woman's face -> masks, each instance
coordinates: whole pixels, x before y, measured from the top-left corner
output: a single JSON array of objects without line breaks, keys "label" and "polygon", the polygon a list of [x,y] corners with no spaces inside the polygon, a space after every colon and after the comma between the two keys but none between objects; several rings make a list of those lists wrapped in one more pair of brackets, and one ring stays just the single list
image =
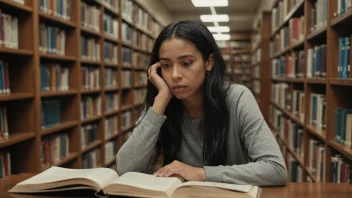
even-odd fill
[{"label": "woman's face", "polygon": [[201,52],[196,48],[194,44],[189,41],[176,38],[174,38],[170,40],[165,40],[162,44],[159,51],[159,56],[161,67],[161,73],[163,78],[172,92],[175,97],[182,100],[197,96],[201,93],[201,87],[205,79],[206,72],[210,70],[214,61],[205,61],[203,60]]}]

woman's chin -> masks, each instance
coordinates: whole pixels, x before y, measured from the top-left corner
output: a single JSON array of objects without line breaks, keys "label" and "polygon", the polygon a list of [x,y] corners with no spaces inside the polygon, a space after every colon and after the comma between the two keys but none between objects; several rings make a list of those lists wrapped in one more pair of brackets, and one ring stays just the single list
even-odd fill
[{"label": "woman's chin", "polygon": [[187,94],[183,93],[173,93],[174,97],[175,97],[180,100],[186,99],[187,98]]}]

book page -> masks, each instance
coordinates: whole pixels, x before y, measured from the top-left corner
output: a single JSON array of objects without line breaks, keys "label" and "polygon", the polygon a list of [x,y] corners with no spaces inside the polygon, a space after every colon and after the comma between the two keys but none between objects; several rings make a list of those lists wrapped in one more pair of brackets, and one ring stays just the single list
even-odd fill
[{"label": "book page", "polygon": [[91,180],[95,182],[102,188],[118,178],[118,174],[113,170],[108,168],[104,168],[82,169],[70,169],[53,166],[52,167],[41,173],[18,184],[18,185],[39,184],[49,183],[73,179],[81,179],[79,178]]},{"label": "book page", "polygon": [[187,186],[194,186],[211,187],[225,189],[230,190],[242,192],[249,192],[252,186],[253,185],[239,185],[223,183],[213,182],[201,182],[193,181],[189,181],[184,183],[183,183],[178,186],[178,188],[184,187]]},{"label": "book page", "polygon": [[174,189],[177,186],[181,184],[182,182],[181,180],[175,177],[155,177],[157,176],[142,173],[132,172],[128,172],[123,175],[112,183],[113,186],[113,184],[117,184],[135,187],[143,189],[153,190],[156,191],[166,192],[173,191],[170,189]]}]

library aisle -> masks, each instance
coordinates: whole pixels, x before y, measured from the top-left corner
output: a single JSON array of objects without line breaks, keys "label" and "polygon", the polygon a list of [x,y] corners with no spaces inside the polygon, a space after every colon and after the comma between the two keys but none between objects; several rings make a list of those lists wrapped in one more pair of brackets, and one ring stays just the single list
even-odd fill
[{"label": "library aisle", "polygon": [[[79,168],[109,167],[116,170],[116,154],[129,137],[143,109],[146,92],[148,66],[154,41],[165,26],[174,21],[187,19],[202,21],[214,35],[227,66],[227,77],[233,82],[245,85],[251,90],[258,103],[264,117],[279,145],[285,160],[290,182],[335,183],[352,183],[352,72],[350,68],[352,28],[352,0],[283,0],[223,1],[229,3],[209,8],[197,8],[195,0],[180,0],[178,4],[173,0],[0,0],[0,178],[21,173],[38,173],[52,166]],[[210,13],[219,14],[217,19],[201,15]]]}]

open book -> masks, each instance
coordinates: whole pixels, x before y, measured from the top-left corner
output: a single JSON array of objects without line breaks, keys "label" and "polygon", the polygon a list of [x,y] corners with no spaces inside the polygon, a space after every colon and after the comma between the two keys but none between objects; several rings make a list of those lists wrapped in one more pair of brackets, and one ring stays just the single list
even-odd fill
[{"label": "open book", "polygon": [[195,181],[182,182],[179,178],[173,177],[157,177],[147,174],[132,172],[126,173],[120,177],[114,170],[107,168],[79,169],[70,169],[53,166],[51,168],[28,179],[19,183],[10,190],[11,193],[29,193],[52,192],[83,189],[92,189],[103,194],[139,197],[161,197],[165,198],[182,197],[227,197],[250,198],[255,198],[260,196],[261,189],[257,186],[245,185],[239,185],[219,183],[209,182],[193,182]]}]

